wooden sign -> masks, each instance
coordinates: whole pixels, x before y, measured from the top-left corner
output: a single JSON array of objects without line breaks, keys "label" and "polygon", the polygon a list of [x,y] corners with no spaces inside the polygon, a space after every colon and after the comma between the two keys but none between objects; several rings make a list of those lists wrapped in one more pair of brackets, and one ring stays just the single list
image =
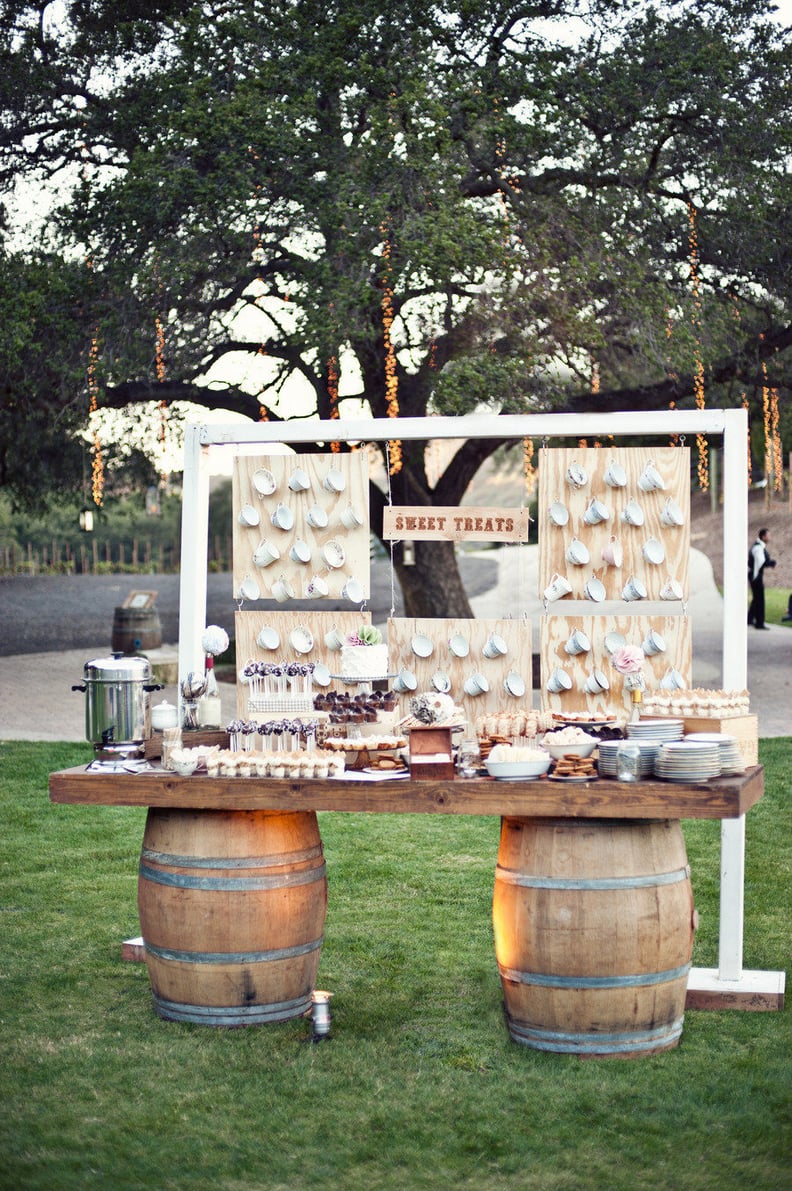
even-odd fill
[{"label": "wooden sign", "polygon": [[435,540],[464,541],[473,540],[523,542],[528,540],[529,524],[529,510],[520,508],[404,506],[385,506],[383,521],[383,535],[386,540]]}]

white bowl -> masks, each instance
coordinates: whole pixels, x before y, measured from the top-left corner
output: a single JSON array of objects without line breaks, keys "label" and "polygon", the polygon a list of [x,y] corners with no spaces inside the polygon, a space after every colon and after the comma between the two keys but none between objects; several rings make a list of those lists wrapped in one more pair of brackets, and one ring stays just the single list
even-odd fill
[{"label": "white bowl", "polygon": [[181,776],[189,776],[193,774],[197,767],[197,759],[192,759],[188,761],[178,762],[172,762],[174,771]]},{"label": "white bowl", "polygon": [[531,761],[495,762],[488,759],[486,765],[489,775],[499,780],[531,780],[539,777],[546,773],[550,766],[551,758],[548,752],[547,757]]},{"label": "white bowl", "polygon": [[590,742],[581,742],[566,744],[553,744],[545,740],[542,745],[553,759],[558,760],[568,755],[573,755],[577,757],[584,758],[589,757],[598,745],[598,741],[595,739]]}]

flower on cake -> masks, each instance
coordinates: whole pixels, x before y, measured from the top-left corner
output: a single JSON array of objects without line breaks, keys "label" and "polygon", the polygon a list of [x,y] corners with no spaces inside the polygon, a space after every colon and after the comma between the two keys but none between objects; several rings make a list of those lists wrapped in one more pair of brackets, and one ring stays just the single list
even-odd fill
[{"label": "flower on cake", "polygon": [[374,626],[369,624],[361,624],[356,631],[347,635],[346,643],[353,646],[372,646],[381,644],[383,640],[382,634],[380,630]]}]

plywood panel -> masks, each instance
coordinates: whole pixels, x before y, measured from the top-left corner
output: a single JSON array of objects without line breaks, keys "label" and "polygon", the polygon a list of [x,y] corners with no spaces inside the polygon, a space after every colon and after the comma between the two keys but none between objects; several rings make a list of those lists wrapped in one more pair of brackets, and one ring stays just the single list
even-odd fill
[{"label": "plywood panel", "polygon": [[[319,574],[328,584],[328,594],[317,599],[339,600],[348,579],[353,578],[360,584],[360,600],[370,597],[370,531],[367,454],[363,451],[342,455],[320,454],[235,457],[232,481],[234,518],[233,533],[233,587],[235,598],[243,599],[239,586],[247,578],[253,578],[260,588],[260,599],[273,600],[272,586],[283,575],[295,589],[295,598],[306,599],[306,588],[312,576]],[[254,552],[263,538],[275,543],[281,557],[265,567],[255,565]],[[268,469],[277,484],[272,494],[262,495],[257,491],[253,475],[261,468]],[[286,505],[294,515],[293,529],[284,530],[272,525],[271,518],[279,503]],[[342,567],[331,568],[323,558],[323,549],[336,541],[345,553]],[[295,493],[287,486],[296,469],[302,469],[309,478],[310,488]],[[314,503],[323,510],[328,520],[327,528],[315,528],[307,520],[309,510]],[[310,549],[310,559],[304,563],[290,559],[289,552],[296,541],[303,541]],[[340,493],[328,490],[323,484],[331,468],[341,472],[344,488]],[[243,505],[251,505],[259,515],[259,524],[251,527],[240,523],[240,511]],[[358,513],[363,524],[351,529],[341,520],[351,507]]]},{"label": "plywood panel", "polygon": [[[393,673],[403,668],[413,672],[417,680],[417,693],[433,690],[432,677],[438,671],[447,675],[450,682],[449,694],[464,711],[469,722],[473,723],[478,716],[495,712],[516,711],[531,707],[532,629],[529,620],[430,618],[390,618],[388,622],[389,654]],[[489,690],[476,696],[468,696],[464,690],[464,682],[476,671],[484,675],[489,685]],[[484,657],[483,650],[491,634],[501,636],[509,650],[505,655],[492,659]],[[511,670],[520,675],[525,685],[525,695],[518,698],[508,692],[503,684]],[[433,646],[431,656],[425,658],[417,657],[411,645],[415,637],[427,637]],[[455,656],[448,644],[456,634],[469,643],[469,653],[463,658]],[[403,713],[408,714],[411,692],[399,695]]]},{"label": "plywood panel", "polygon": [[[690,619],[685,616],[573,616],[551,615],[540,619],[541,706],[543,710],[555,713],[588,711],[595,715],[611,712],[619,715],[631,707],[631,697],[623,678],[613,666],[605,642],[606,635],[612,632],[620,633],[628,644],[640,646],[652,628],[665,640],[665,651],[646,658],[643,673],[647,690],[657,689],[670,668],[677,669],[687,687],[691,684],[692,660]],[[556,667],[564,668],[572,680],[572,689],[559,694],[546,691],[548,678]],[[590,640],[591,650],[571,657],[565,650],[565,644],[576,629],[580,629]],[[584,691],[586,680],[595,668],[602,670],[611,685],[605,693],[593,694]]]},{"label": "plywood panel", "polygon": [[[669,575],[681,583],[685,600],[689,592],[690,508],[690,449],[682,447],[622,448],[556,448],[541,451],[539,473],[539,593],[543,593],[554,573],[565,575],[574,588],[568,599],[585,599],[584,585],[593,574],[604,582],[607,600],[621,599],[625,581],[634,574],[646,586],[649,600],[656,600]],[[666,489],[643,492],[637,482],[650,460],[661,475]],[[623,549],[623,564],[619,568],[606,564],[601,553],[612,536],[617,537]],[[585,545],[591,560],[583,566],[570,563],[564,555],[575,537]],[[649,564],[641,551],[650,537],[661,543],[666,557],[660,565]],[[595,497],[608,509],[608,519],[590,527],[583,516]],[[666,527],[660,519],[667,500],[672,499],[682,512],[682,526]],[[626,472],[627,484],[621,488],[609,487],[604,476],[612,460]],[[629,500],[637,500],[645,517],[641,527],[624,523],[623,515]],[[554,501],[562,502],[570,514],[566,526],[553,525],[547,510]],[[566,473],[572,464],[580,464],[587,476],[585,484],[579,488],[571,486]]]},{"label": "plywood panel", "polygon": [[[335,626],[343,636],[355,631],[361,623],[371,624],[371,613],[358,611],[333,611],[302,613],[277,610],[239,611],[235,614],[235,623],[237,666],[239,670],[250,660],[277,663],[300,661],[326,664],[333,675],[338,672],[340,655],[326,646],[324,636]],[[300,626],[307,627],[314,639],[314,646],[308,654],[300,654],[289,644],[289,635]],[[264,649],[257,643],[257,635],[266,627],[274,629],[280,638],[279,646],[273,650]],[[244,717],[247,711],[247,695],[245,685],[237,682],[237,714]],[[338,688],[343,688],[343,684],[337,683]]]}]

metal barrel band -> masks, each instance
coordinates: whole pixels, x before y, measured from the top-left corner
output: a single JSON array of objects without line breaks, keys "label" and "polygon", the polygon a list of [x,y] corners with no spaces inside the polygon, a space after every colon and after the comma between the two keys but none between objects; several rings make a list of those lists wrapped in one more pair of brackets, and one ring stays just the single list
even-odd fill
[{"label": "metal barrel band", "polygon": [[158,870],[141,863],[139,869],[140,877],[155,884],[180,888],[212,891],[235,892],[276,889],[303,885],[325,880],[326,864],[311,869],[278,875],[246,878],[222,877],[204,877]]},{"label": "metal barrel band", "polygon": [[322,845],[318,844],[308,849],[269,856],[231,857],[198,857],[166,853],[143,847],[141,861],[168,866],[181,867],[223,869],[242,869],[275,867],[287,864],[297,863],[322,857]]},{"label": "metal barrel band", "polygon": [[500,976],[504,979],[516,983],[543,987],[579,990],[614,989],[632,987],[643,987],[666,983],[687,976],[691,966],[689,962],[676,968],[663,971],[609,976],[600,976],[564,975],[520,971],[499,965]]},{"label": "metal barrel band", "polygon": [[264,951],[244,952],[204,952],[181,950],[159,947],[144,941],[145,952],[164,961],[206,964],[249,964],[274,962],[299,957],[320,949],[323,942],[323,935],[317,939],[289,947]]},{"label": "metal barrel band", "polygon": [[197,1024],[220,1026],[250,1025],[284,1021],[303,1015],[311,1010],[312,996],[311,991],[293,1000],[266,1004],[257,1004],[234,1006],[204,1006],[171,1001],[154,994],[154,1005],[160,1016],[169,1020]]},{"label": "metal barrel band", "polygon": [[498,865],[496,869],[496,878],[503,883],[526,888],[579,891],[596,890],[617,890],[649,888],[674,884],[688,880],[691,872],[688,866],[667,872],[641,876],[627,876],[621,877],[611,876],[599,878],[567,878],[526,875],[505,869]]},{"label": "metal barrel band", "polygon": [[675,1045],[681,1036],[684,1018],[680,1017],[670,1022],[649,1030],[623,1031],[612,1033],[572,1033],[546,1030],[517,1021],[507,1013],[508,1028],[512,1039],[533,1049],[582,1055],[589,1054],[624,1054],[658,1049]]}]

